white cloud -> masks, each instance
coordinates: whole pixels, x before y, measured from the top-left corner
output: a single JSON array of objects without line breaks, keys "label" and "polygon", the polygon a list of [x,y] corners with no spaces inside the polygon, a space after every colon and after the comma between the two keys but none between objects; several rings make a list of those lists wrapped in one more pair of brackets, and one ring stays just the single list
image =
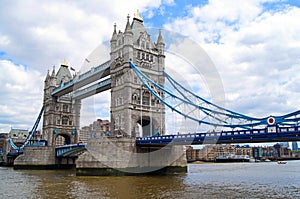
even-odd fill
[{"label": "white cloud", "polygon": [[[33,0],[28,2],[22,1],[18,1],[2,3],[0,10],[0,20],[2,28],[0,40],[1,50],[6,52],[8,58],[12,58],[19,63],[26,63],[29,67],[40,70],[42,65],[51,65],[60,63],[65,58],[72,61],[71,65],[80,66],[84,59],[92,50],[105,41],[109,40],[113,31],[113,24],[117,21],[117,28],[123,30],[125,27],[127,14],[133,15],[137,9],[143,10],[158,7],[161,2],[148,0],[142,1],[133,1],[122,3],[116,0],[94,1],[45,1],[41,2]],[[9,41],[11,45],[4,45]]]},{"label": "white cloud", "polygon": [[[48,0],[41,2],[36,0],[24,1],[20,0],[16,1],[0,2],[0,21],[1,25],[0,36],[0,47],[1,71],[5,71],[0,74],[0,83],[6,87],[0,90],[1,99],[0,106],[1,111],[0,126],[0,131],[7,131],[7,127],[11,124],[15,127],[30,128],[36,117],[42,104],[43,82],[48,69],[52,69],[53,64],[57,66],[65,59],[74,68],[80,70],[85,58],[98,46],[102,44],[102,50],[108,50],[103,45],[104,42],[109,41],[113,31],[113,24],[117,22],[117,29],[124,30],[127,18],[127,14],[133,15],[139,8],[141,12],[157,8],[161,4],[161,0],[144,0],[124,2],[117,0],[112,0],[68,1]],[[99,54],[97,61],[101,62],[109,59],[109,52]],[[108,104],[105,108],[109,108]]]},{"label": "white cloud", "polygon": [[42,74],[35,70],[28,70],[22,65],[16,65],[10,61],[4,60],[0,60],[0,83],[1,87],[0,104],[0,131],[8,131],[11,125],[15,128],[31,128],[42,106],[42,96],[43,82],[44,78]]},{"label": "white cloud", "polygon": [[300,90],[293,86],[299,78],[297,75],[299,72],[300,29],[298,20],[300,16],[300,8],[286,6],[271,10],[264,9],[263,4],[266,1],[244,1],[239,4],[228,1],[216,1],[212,0],[206,5],[202,7],[189,7],[190,11],[190,16],[174,20],[174,22],[164,25],[168,29],[175,30],[189,36],[197,42],[206,50],[218,69],[224,85],[227,102],[227,106],[235,111],[254,116],[266,116],[270,114],[282,114],[300,109],[297,102],[300,94]]}]

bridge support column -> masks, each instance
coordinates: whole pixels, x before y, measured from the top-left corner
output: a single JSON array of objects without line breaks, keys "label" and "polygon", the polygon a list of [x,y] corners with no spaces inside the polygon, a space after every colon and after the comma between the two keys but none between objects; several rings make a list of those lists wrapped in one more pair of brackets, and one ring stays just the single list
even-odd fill
[{"label": "bridge support column", "polygon": [[81,176],[96,176],[133,175],[158,174],[187,173],[187,163],[185,153],[183,146],[169,146],[161,148],[157,147],[146,147],[140,148],[136,146],[134,138],[114,138],[110,139],[104,138],[98,138],[90,141],[87,146],[87,151],[81,155],[79,157],[76,162],[76,175]]},{"label": "bridge support column", "polygon": [[55,149],[55,147],[45,146],[41,147],[24,147],[24,153],[16,158],[14,162],[14,169],[52,169],[56,168]]}]

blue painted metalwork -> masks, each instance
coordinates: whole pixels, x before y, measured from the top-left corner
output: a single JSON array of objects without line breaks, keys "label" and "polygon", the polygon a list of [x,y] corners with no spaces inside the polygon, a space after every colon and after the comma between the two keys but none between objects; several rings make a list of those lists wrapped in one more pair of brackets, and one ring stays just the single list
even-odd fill
[{"label": "blue painted metalwork", "polygon": [[96,67],[91,68],[91,70],[79,75],[74,79],[72,79],[68,82],[62,82],[62,84],[54,89],[53,90],[51,94],[53,96],[61,96],[65,94],[69,93],[79,88],[89,84],[99,79],[107,76],[110,75],[110,60],[109,60],[100,65]]},{"label": "blue painted metalwork", "polygon": [[269,126],[269,127],[261,129],[242,130],[228,131],[213,132],[201,133],[190,134],[174,135],[166,135],[162,136],[150,137],[137,138],[136,141],[137,146],[144,146],[148,145],[152,146],[159,145],[157,146],[172,145],[190,145],[213,144],[218,144],[241,143],[250,143],[269,142],[273,142],[300,141],[300,126],[292,127],[283,127]]},{"label": "blue painted metalwork", "polygon": [[11,146],[14,150],[19,150],[24,148],[29,142],[36,131],[38,126],[44,110],[44,107],[42,107],[38,116],[37,120],[36,120],[34,125],[29,133],[29,134],[23,144],[19,147],[14,144],[11,138],[9,138],[9,142]]},{"label": "blue painted metalwork", "polygon": [[82,153],[86,150],[86,144],[82,143],[77,143],[79,144],[73,144],[60,146],[56,147],[56,157],[68,157],[77,156]]},{"label": "blue painted metalwork", "polygon": [[[139,79],[140,79],[143,84],[149,91],[152,94],[163,103],[163,104],[184,117],[184,118],[192,120],[197,122],[200,124],[204,124],[216,127],[225,127],[234,128],[249,129],[258,128],[256,129],[264,128],[270,124],[274,125],[285,126],[295,126],[299,124],[300,118],[300,110],[295,112],[280,116],[269,116],[261,118],[257,118],[248,116],[226,109],[204,99],[185,88],[181,84],[177,82],[170,76],[164,71],[164,75],[170,83],[174,89],[179,95],[161,86],[152,80],[134,65],[132,61],[130,61],[130,65]],[[180,110],[177,107],[181,104],[183,104],[191,107],[191,109],[198,110],[203,113],[206,116],[202,118],[193,116]],[[165,97],[164,99],[159,95],[157,89],[169,96],[173,99],[178,100],[178,105],[173,105],[167,102]],[[193,100],[192,98],[188,96],[192,96]]]},{"label": "blue painted metalwork", "polygon": [[7,156],[14,156],[15,157],[20,155],[23,154],[24,150],[23,152],[23,149],[19,149],[21,150],[15,150],[7,153]]},{"label": "blue painted metalwork", "polygon": [[102,81],[96,83],[86,88],[78,90],[75,91],[73,95],[73,99],[82,99],[96,94],[102,92],[111,88],[111,79],[109,78]]}]

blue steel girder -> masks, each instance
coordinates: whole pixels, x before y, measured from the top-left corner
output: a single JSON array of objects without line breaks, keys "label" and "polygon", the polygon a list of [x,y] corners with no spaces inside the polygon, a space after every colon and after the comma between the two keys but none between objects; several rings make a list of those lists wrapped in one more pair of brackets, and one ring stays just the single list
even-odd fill
[{"label": "blue steel girder", "polygon": [[86,144],[80,143],[81,144],[77,144],[65,145],[56,147],[55,152],[56,150],[56,157],[74,157],[79,155],[85,151],[86,149]]},{"label": "blue steel girder", "polygon": [[44,107],[42,107],[36,121],[35,122],[30,132],[29,133],[29,134],[24,142],[20,147],[16,146],[11,138],[9,138],[9,143],[14,150],[18,150],[22,149],[27,145],[28,145],[29,142],[36,131],[37,128],[41,119],[42,115],[44,111]]},{"label": "blue steel girder", "polygon": [[77,90],[74,92],[73,99],[83,99],[91,96],[96,94],[110,89],[111,87],[111,80],[109,77],[108,79],[98,82],[88,87],[83,89]]},{"label": "blue steel girder", "polygon": [[[246,129],[261,128],[265,127],[269,125],[292,126],[297,126],[300,122],[300,110],[285,115],[279,116],[269,116],[261,118],[250,117],[230,110],[224,108],[214,104],[204,99],[183,87],[180,83],[177,82],[173,79],[164,71],[164,75],[171,84],[173,88],[180,95],[177,95],[173,92],[161,86],[152,80],[134,65],[132,61],[130,61],[130,65],[139,79],[149,91],[152,94],[161,102],[167,107],[173,111],[181,115],[185,118],[198,122],[200,124],[205,124],[211,126],[218,127],[239,128]],[[196,116],[190,115],[191,111],[187,113],[178,109],[178,104],[184,104],[190,107],[189,110],[199,109],[197,110],[205,115],[205,117]],[[179,100],[178,101],[177,105],[173,105],[173,104],[166,101],[166,98],[161,97],[156,90],[159,90],[173,99]],[[192,98],[201,102],[194,102],[187,96],[192,96]]]},{"label": "blue steel girder", "polygon": [[229,131],[213,132],[203,133],[187,134],[177,135],[170,135],[150,137],[136,138],[136,146],[155,146],[176,145],[191,145],[214,144],[221,144],[244,143],[250,143],[273,142],[279,142],[300,141],[300,126],[294,127],[283,127],[269,126],[268,128],[260,129],[245,130]]},{"label": "blue steel girder", "polygon": [[74,79],[70,80],[69,82],[63,83],[58,87],[57,87],[52,91],[51,95],[57,97],[61,96],[76,90],[80,88],[96,81],[109,75],[110,75],[110,60],[96,67],[91,68],[90,70],[84,73],[79,75]]}]

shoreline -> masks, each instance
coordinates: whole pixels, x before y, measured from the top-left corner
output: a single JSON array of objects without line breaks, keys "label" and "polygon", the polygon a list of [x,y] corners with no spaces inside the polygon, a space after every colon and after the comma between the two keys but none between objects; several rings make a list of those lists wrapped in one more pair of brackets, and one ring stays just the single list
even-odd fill
[{"label": "shoreline", "polygon": [[300,160],[300,158],[282,158],[278,159],[269,161],[259,161],[251,162],[247,161],[249,162],[237,161],[233,161],[229,162],[223,161],[216,162],[218,161],[201,161],[203,160],[189,161],[186,163],[190,164],[211,164],[226,163],[230,163],[228,164],[233,163],[260,163],[269,162],[273,163],[271,162],[286,161],[295,161]]}]

